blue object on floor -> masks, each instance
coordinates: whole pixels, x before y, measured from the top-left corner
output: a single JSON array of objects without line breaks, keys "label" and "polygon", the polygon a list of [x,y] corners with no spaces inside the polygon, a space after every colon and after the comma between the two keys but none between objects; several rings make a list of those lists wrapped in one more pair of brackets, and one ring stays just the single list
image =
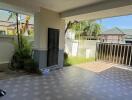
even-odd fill
[{"label": "blue object on floor", "polygon": [[51,70],[47,68],[42,71],[42,72],[44,75],[48,75],[50,71]]}]

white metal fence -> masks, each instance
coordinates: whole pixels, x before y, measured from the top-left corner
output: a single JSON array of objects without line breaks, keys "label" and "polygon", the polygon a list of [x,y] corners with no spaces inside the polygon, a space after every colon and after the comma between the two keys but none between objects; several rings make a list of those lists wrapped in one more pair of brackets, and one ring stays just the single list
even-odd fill
[{"label": "white metal fence", "polygon": [[132,66],[132,45],[128,44],[119,44],[105,43],[97,43],[96,48],[96,56],[97,60],[102,60],[111,62],[115,63],[120,64],[131,66]]}]

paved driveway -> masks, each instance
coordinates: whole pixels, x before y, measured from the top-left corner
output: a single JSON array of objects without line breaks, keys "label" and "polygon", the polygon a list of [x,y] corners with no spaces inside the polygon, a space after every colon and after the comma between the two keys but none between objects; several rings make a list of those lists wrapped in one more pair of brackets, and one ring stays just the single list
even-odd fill
[{"label": "paved driveway", "polygon": [[0,81],[0,88],[6,90],[7,94],[7,95],[1,98],[0,99],[1,100],[132,100],[132,72],[123,69],[112,67],[103,71],[99,73],[97,73],[76,67],[69,67],[59,70],[53,71],[47,76],[34,76],[28,75],[16,78],[9,79]]},{"label": "paved driveway", "polygon": [[95,62],[90,62],[76,65],[76,67],[77,67],[87,70],[97,73],[99,73],[108,69],[114,66],[117,66],[117,64],[110,63],[108,62],[101,61],[97,61]]}]

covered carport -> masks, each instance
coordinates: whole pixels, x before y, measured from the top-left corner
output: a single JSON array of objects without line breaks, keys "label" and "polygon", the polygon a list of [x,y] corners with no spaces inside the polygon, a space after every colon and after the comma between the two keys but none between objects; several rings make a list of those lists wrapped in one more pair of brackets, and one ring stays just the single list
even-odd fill
[{"label": "covered carport", "polygon": [[[29,75],[11,79],[4,80],[0,81],[0,87],[7,91],[7,95],[0,99],[3,100],[131,100],[132,96],[132,72],[127,70],[111,67],[98,73],[80,68],[74,67],[68,67],[70,68],[65,68],[58,70],[52,71],[50,75],[44,76],[35,76]],[[41,70],[49,65],[47,63],[50,59],[54,60],[53,55],[48,56],[49,50],[51,53],[55,53],[58,55],[55,55],[57,57],[55,63],[49,64],[50,66],[59,67],[63,67],[64,40],[65,34],[64,32],[65,28],[65,21],[76,20],[92,20],[109,17],[116,16],[126,15],[131,14],[132,10],[132,5],[131,0],[91,0],[72,0],[68,1],[62,0],[47,0],[43,1],[39,0],[34,1],[30,0],[26,1],[22,0],[17,1],[11,0],[5,0],[0,3],[0,8],[2,9],[15,11],[23,13],[33,14],[35,21],[35,39],[34,54],[34,58],[38,63]],[[52,47],[56,45],[57,51],[51,51],[49,45],[48,39],[52,40],[56,37],[56,33],[58,34],[59,31],[59,38],[57,38],[58,44],[59,45],[53,44],[52,43]],[[53,37],[49,38],[49,34],[54,34]]]},{"label": "covered carport", "polygon": [[[81,0],[75,1],[68,1],[66,4],[64,0],[60,1],[34,1],[27,1],[19,0],[19,2],[15,1],[5,0],[1,2],[0,3],[0,8],[2,9],[14,11],[22,13],[26,13],[34,15],[35,33],[35,39],[34,54],[34,58],[38,63],[40,68],[43,68],[49,66],[55,66],[59,65],[59,67],[62,67],[63,65],[63,61],[64,45],[65,41],[64,43],[65,32],[64,34],[65,26],[65,22],[69,21],[80,20],[92,20],[109,17],[116,16],[126,15],[131,14],[132,10],[131,8],[132,8],[131,0],[105,0],[89,0],[79,1]],[[52,39],[51,39],[50,43],[51,43],[51,47],[48,44],[48,36],[49,28],[53,29],[58,29],[59,33],[59,34],[57,37],[56,35],[51,38],[56,37],[56,38],[57,43],[55,44],[54,44],[55,42],[52,43]],[[50,34],[55,33],[55,30],[53,32],[49,31],[52,33]],[[57,48],[52,51],[53,47]],[[52,46],[52,45],[56,45],[54,46]],[[57,41],[58,40],[59,38],[59,41]]]}]

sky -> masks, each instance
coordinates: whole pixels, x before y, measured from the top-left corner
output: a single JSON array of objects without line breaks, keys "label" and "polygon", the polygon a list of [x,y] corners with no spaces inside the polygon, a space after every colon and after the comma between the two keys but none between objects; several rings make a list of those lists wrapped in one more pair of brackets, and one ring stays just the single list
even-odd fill
[{"label": "sky", "polygon": [[123,29],[132,29],[132,15],[128,15],[126,16],[122,16],[116,17],[106,18],[99,20],[96,21],[101,24],[103,29],[104,30],[111,29],[109,28],[117,27]]},{"label": "sky", "polygon": [[[11,13],[11,12],[3,10],[0,10],[0,21],[8,21],[8,20],[9,16]],[[25,17],[28,15],[21,14],[18,15],[21,16],[21,20],[26,21],[25,20]],[[30,24],[34,24],[34,20],[33,16],[29,16],[31,17],[29,21]],[[16,22],[16,19],[15,18],[11,18],[9,21],[10,22]],[[23,20],[23,19],[24,19],[24,20]]]}]

